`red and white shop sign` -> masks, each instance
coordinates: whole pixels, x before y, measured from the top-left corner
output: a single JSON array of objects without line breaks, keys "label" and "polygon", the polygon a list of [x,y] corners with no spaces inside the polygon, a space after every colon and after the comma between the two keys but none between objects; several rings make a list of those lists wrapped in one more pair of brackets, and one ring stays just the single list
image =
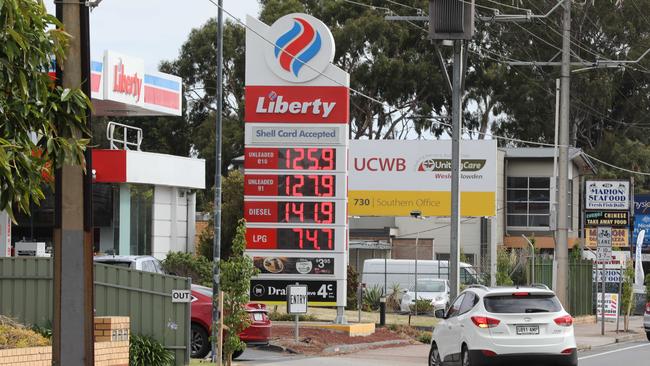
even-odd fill
[{"label": "red and white shop sign", "polygon": [[305,86],[246,86],[246,93],[245,122],[295,123],[330,123],[347,124],[349,119],[349,88],[333,86],[321,86],[317,87]]}]

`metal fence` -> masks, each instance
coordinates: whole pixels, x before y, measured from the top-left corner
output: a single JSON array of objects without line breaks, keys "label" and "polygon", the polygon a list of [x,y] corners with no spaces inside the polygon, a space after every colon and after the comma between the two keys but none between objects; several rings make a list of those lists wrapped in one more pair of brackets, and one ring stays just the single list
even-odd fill
[{"label": "metal fence", "polygon": [[[190,349],[190,303],[171,303],[171,290],[189,290],[191,286],[191,279],[132,270],[114,266],[95,264],[95,306],[96,316],[130,316],[131,334],[150,335],[175,353],[176,365],[183,365],[189,363]],[[23,258],[0,258],[0,314],[15,318],[22,323],[43,326],[50,326],[53,318],[53,295],[52,282],[53,274],[52,261],[48,258],[21,257]]]},{"label": "metal fence", "polygon": [[[578,260],[576,261],[571,261],[569,265],[569,313],[574,316],[589,315],[593,314],[593,287],[592,276],[593,262],[590,260]],[[542,260],[535,263],[535,282],[544,284],[551,288],[553,284],[553,260]]]}]

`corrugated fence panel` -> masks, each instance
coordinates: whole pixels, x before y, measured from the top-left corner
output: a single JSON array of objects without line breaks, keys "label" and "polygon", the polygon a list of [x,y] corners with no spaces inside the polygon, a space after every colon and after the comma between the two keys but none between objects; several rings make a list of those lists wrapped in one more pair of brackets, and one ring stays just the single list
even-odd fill
[{"label": "corrugated fence panel", "polygon": [[[190,289],[190,280],[185,278],[142,272],[114,266],[95,264],[95,310],[97,316],[130,316],[132,333],[152,336],[174,352],[177,366],[189,363],[189,331],[190,303],[171,303],[171,290]],[[20,257],[16,258],[0,258],[0,314],[13,317],[22,323],[43,326],[50,326],[53,315],[52,262],[49,258]]]},{"label": "corrugated fence panel", "polygon": [[[567,310],[574,316],[589,315],[593,313],[592,304],[593,289],[592,286],[592,261],[588,260],[572,261],[569,265],[569,305]],[[538,261],[535,265],[535,282],[544,284],[552,289],[553,275],[553,260]]]}]

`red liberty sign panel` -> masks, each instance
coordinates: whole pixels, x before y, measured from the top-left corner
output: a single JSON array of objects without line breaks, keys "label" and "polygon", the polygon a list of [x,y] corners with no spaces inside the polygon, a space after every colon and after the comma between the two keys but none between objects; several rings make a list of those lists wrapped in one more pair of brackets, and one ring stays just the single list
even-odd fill
[{"label": "red liberty sign panel", "polygon": [[349,90],[344,87],[275,86],[246,86],[246,98],[245,122],[305,123],[336,123],[347,124],[349,119]]}]

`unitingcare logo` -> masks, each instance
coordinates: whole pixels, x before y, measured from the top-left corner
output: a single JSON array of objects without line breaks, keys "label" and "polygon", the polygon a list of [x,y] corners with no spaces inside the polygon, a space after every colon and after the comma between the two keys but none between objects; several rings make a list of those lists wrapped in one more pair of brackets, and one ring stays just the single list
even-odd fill
[{"label": "unitingcare logo", "polygon": [[321,37],[319,32],[314,29],[312,25],[304,19],[296,17],[292,28],[287,32],[278,38],[275,44],[275,58],[279,61],[282,68],[287,71],[292,73],[297,77],[302,67],[316,56],[321,48]]}]

